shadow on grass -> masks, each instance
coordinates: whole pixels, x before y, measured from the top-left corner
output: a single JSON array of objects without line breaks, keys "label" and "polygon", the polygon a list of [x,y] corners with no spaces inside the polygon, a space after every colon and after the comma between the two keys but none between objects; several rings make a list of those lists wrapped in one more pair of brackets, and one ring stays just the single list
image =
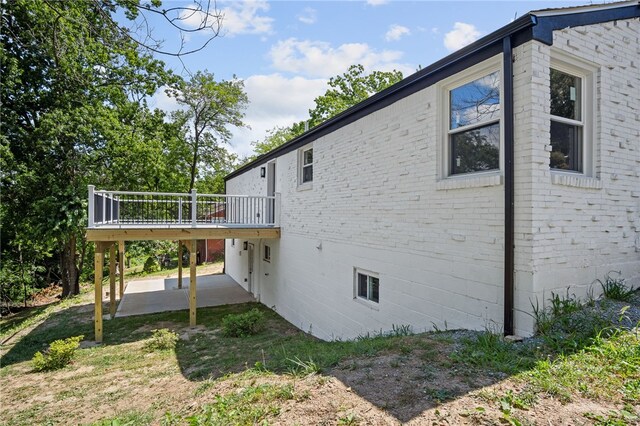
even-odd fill
[{"label": "shadow on grass", "polygon": [[[104,346],[112,346],[149,339],[154,329],[168,328],[182,335],[175,348],[176,359],[183,376],[192,381],[210,380],[255,367],[279,373],[302,373],[307,369],[335,377],[360,397],[387,412],[401,422],[409,421],[427,410],[531,368],[540,360],[548,358],[550,354],[530,344],[512,344],[488,333],[466,332],[443,332],[414,335],[379,335],[348,341],[323,342],[295,328],[270,309],[255,302],[198,309],[198,327],[189,327],[188,310],[118,318],[104,321]],[[87,341],[93,339],[93,304],[86,304],[65,309],[51,315],[46,322],[36,327],[11,347],[2,360],[3,367],[31,359],[36,352],[44,349],[54,340],[83,335]],[[243,338],[223,338],[221,331],[222,319],[228,314],[246,312],[255,307],[265,314],[265,329],[259,334]]]}]

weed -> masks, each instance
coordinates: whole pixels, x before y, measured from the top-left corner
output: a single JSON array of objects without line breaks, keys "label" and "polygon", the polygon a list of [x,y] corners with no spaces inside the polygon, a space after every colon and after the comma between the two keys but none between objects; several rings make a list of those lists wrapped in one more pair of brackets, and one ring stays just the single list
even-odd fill
[{"label": "weed", "polygon": [[336,423],[340,426],[354,426],[359,424],[359,421],[357,415],[353,413],[349,413],[344,416],[340,417]]},{"label": "weed", "polygon": [[274,402],[294,399],[293,387],[289,385],[280,385],[262,384],[262,385],[246,387],[239,392],[217,397],[215,403],[206,405],[200,413],[179,420],[174,417],[170,419],[176,423],[186,423],[194,425],[209,424],[258,424],[263,422],[269,417],[277,416],[281,410]]},{"label": "weed", "polygon": [[588,412],[584,414],[584,417],[595,421],[595,426],[626,426],[630,424],[636,424],[640,420],[640,416],[631,405],[625,405],[625,407],[619,411],[615,410],[611,410],[607,415],[599,415]]},{"label": "weed", "polygon": [[453,391],[446,389],[440,389],[426,388],[424,391],[425,394],[438,403],[445,402],[451,400],[455,397],[455,393]]},{"label": "weed", "polygon": [[179,339],[178,334],[165,328],[161,329],[156,329],[152,330],[152,337],[144,343],[144,349],[149,352],[175,349],[177,343]]},{"label": "weed", "polygon": [[256,308],[254,308],[249,311],[241,314],[232,314],[228,315],[222,319],[223,336],[227,337],[244,337],[257,334],[259,332],[265,327],[265,314]]},{"label": "weed", "polygon": [[36,352],[32,360],[32,365],[35,371],[46,371],[59,369],[64,367],[70,363],[75,354],[80,342],[85,337],[82,335],[60,340],[56,340],[51,343],[45,353],[40,352]]},{"label": "weed", "polygon": [[485,414],[486,410],[483,406],[478,406],[473,409],[466,410],[458,414],[462,417],[465,417],[475,419],[473,420],[479,419]]},{"label": "weed", "polygon": [[[604,296],[610,299],[615,300],[626,302],[630,301],[634,294],[634,288],[627,288],[625,284],[625,279],[620,277],[621,273],[617,271],[611,271],[606,275],[604,283],[599,280],[597,280],[602,286]],[[611,277],[611,272],[615,272],[619,276],[615,278]]]},{"label": "weed", "polygon": [[397,337],[408,336],[412,335],[413,334],[413,330],[411,326],[412,325],[398,325],[392,324],[392,329],[389,334],[389,335]]},{"label": "weed", "polygon": [[289,371],[290,374],[296,376],[307,376],[319,373],[322,371],[319,367],[311,358],[307,361],[300,360],[297,356],[292,359],[287,359],[291,364]]},{"label": "weed", "polygon": [[452,353],[449,357],[455,362],[481,367],[488,367],[495,370],[511,374],[533,366],[536,360],[535,355],[528,347],[505,341],[500,335],[488,332],[478,333],[473,339],[466,339],[462,341],[463,345],[461,349]]}]

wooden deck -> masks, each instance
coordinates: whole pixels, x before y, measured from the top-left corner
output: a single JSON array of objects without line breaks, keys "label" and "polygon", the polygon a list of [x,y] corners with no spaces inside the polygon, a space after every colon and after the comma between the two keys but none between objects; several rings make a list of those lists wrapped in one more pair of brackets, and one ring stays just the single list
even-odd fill
[{"label": "wooden deck", "polygon": [[86,235],[87,241],[102,242],[130,241],[149,240],[169,240],[173,241],[184,240],[219,239],[227,239],[231,238],[246,239],[263,238],[272,239],[276,239],[280,238],[280,227],[252,227],[232,226],[226,227],[222,226],[210,227],[198,225],[197,227],[190,227],[186,226],[180,227],[156,227],[141,225],[130,225],[125,227],[103,227],[87,229]]}]

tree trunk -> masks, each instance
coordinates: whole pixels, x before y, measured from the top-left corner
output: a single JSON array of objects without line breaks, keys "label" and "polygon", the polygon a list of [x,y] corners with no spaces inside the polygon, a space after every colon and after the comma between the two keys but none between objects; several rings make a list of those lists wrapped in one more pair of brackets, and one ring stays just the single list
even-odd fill
[{"label": "tree trunk", "polygon": [[61,255],[62,290],[62,297],[67,297],[73,295],[79,294],[79,276],[76,261],[76,239],[75,235],[71,235],[67,241],[65,241]]}]

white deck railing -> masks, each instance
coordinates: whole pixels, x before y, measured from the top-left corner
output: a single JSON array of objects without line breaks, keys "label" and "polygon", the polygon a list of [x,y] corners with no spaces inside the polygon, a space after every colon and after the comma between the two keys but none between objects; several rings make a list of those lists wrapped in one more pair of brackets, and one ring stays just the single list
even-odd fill
[{"label": "white deck railing", "polygon": [[89,185],[88,211],[88,228],[109,227],[163,226],[174,227],[246,226],[255,227],[271,227],[279,225],[280,194],[273,196],[260,196],[213,194],[198,194],[195,189],[190,193],[168,193],[97,190],[93,185]]}]

